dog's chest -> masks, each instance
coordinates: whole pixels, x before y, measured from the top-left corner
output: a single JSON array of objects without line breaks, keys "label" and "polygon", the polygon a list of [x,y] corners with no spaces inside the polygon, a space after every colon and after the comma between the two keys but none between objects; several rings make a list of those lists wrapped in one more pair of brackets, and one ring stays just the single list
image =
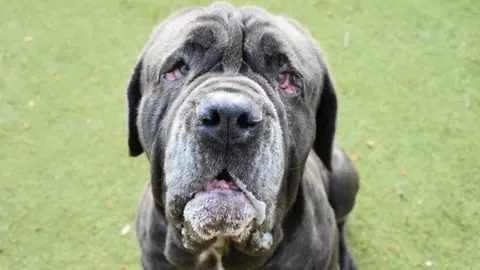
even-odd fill
[{"label": "dog's chest", "polygon": [[222,258],[224,250],[226,245],[226,241],[225,238],[218,237],[217,241],[214,243],[210,249],[203,252],[199,255],[199,269],[220,270],[225,270],[222,264]]}]

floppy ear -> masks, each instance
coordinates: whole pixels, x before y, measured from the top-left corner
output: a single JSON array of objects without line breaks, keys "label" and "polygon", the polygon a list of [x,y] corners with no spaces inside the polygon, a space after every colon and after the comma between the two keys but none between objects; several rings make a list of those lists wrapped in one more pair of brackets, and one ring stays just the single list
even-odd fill
[{"label": "floppy ear", "polygon": [[134,70],[129,83],[127,91],[128,107],[128,139],[129,155],[133,157],[143,154],[144,150],[140,141],[137,125],[138,108],[141,98],[140,81],[140,77],[142,69],[143,62],[141,59],[137,64]]},{"label": "floppy ear", "polygon": [[327,68],[325,66],[325,72],[323,78],[323,87],[316,113],[316,135],[313,147],[314,150],[329,171],[332,171],[332,156],[337,114],[337,99],[334,86]]}]

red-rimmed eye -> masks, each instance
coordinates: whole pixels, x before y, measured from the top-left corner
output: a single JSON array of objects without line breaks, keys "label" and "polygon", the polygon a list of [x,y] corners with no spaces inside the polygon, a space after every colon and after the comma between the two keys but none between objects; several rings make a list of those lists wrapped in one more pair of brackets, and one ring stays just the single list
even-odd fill
[{"label": "red-rimmed eye", "polygon": [[165,73],[164,73],[163,77],[164,75],[165,80],[169,81],[173,81],[181,78],[185,75],[186,75],[189,70],[188,66],[184,63],[183,62],[179,62],[169,71]]},{"label": "red-rimmed eye", "polygon": [[295,75],[290,72],[283,72],[278,76],[277,80],[279,84],[279,88],[286,92],[286,93],[294,95],[297,94],[298,89],[294,82],[294,77]]}]

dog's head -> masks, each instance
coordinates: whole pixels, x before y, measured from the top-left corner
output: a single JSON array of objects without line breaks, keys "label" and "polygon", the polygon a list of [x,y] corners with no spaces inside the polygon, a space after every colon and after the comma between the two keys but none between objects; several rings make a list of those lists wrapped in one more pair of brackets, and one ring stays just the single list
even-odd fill
[{"label": "dog's head", "polygon": [[250,7],[236,9],[229,4],[217,3],[207,7],[187,9],[172,15],[156,28],[141,54],[128,87],[129,150],[132,157],[145,152],[151,164],[152,190],[158,208],[164,211],[169,222],[184,233],[186,247],[211,243],[216,236],[227,236],[240,246],[251,251],[270,248],[272,238],[257,236],[268,233],[281,224],[295,200],[308,152],[313,148],[320,157],[326,168],[330,170],[337,108],[335,92],[320,48],[307,31],[291,19],[273,15],[261,9]]}]

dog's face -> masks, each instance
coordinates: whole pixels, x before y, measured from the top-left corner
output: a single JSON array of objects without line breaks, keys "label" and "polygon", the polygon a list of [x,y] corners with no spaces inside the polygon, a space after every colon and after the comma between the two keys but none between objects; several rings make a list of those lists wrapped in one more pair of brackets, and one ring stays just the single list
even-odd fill
[{"label": "dog's face", "polygon": [[295,22],[257,8],[236,9],[229,4],[218,3],[207,7],[184,10],[167,19],[155,29],[139,60],[128,89],[130,154],[135,157],[145,151],[151,164],[152,188],[157,207],[164,211],[170,223],[183,233],[185,246],[192,248],[208,245],[218,236],[228,237],[246,252],[254,252],[271,247],[281,236],[274,232],[276,227],[280,226],[295,198],[307,156],[312,147],[329,169],[336,116],[336,97],[321,52],[313,38]]}]

